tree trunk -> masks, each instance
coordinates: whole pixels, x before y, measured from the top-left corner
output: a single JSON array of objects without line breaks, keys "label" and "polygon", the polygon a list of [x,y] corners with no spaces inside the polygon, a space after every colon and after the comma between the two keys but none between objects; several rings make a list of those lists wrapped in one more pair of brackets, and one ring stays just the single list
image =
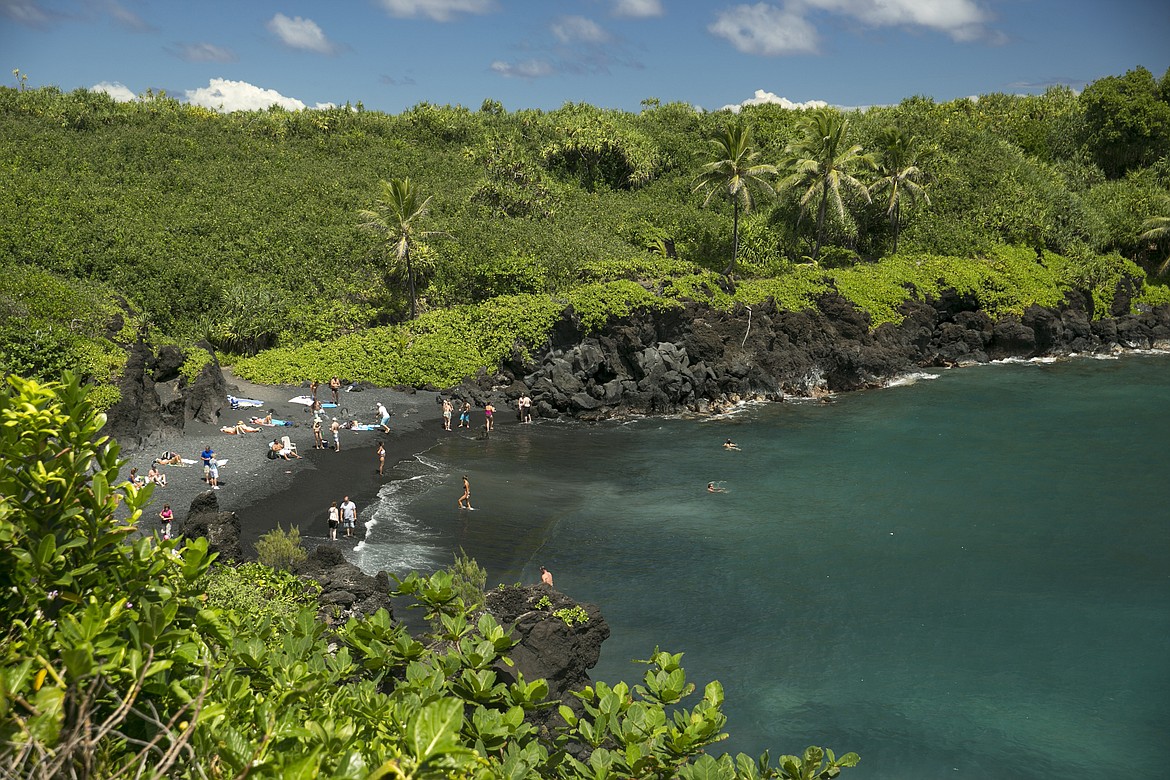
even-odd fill
[{"label": "tree trunk", "polygon": [[738,227],[739,207],[737,198],[733,198],[733,251],[732,258],[729,264],[722,273],[726,276],[730,275],[736,270],[738,250]]},{"label": "tree trunk", "polygon": [[822,244],[823,226],[827,205],[828,192],[827,183],[822,185],[823,189],[822,198],[818,210],[816,233],[816,238],[812,260],[816,264]]},{"label": "tree trunk", "polygon": [[411,319],[416,319],[416,300],[415,283],[409,248],[408,246],[405,253],[405,258],[408,276],[408,286],[411,310]]}]

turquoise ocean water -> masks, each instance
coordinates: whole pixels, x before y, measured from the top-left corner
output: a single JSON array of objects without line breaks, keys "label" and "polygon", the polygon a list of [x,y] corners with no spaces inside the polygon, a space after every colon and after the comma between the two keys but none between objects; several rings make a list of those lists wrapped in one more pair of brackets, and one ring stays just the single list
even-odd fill
[{"label": "turquoise ocean water", "polygon": [[[447,565],[460,546],[488,569],[489,583],[536,582],[540,564],[554,571],[557,587],[578,600],[599,604],[613,631],[593,679],[636,681],[653,647],[685,653],[683,664],[698,687],[715,678],[724,683],[730,738],[712,752],[798,752],[811,743],[863,755],[851,778],[943,778],[1166,777],[1170,758],[1170,355],[1134,355],[1121,358],[981,366],[917,376],[887,389],[838,396],[833,404],[792,403],[757,406],[714,420],[646,419],[623,423],[510,426],[486,441],[458,435],[400,468],[378,503],[363,512],[370,536],[352,555],[366,570],[429,571]],[[472,481],[474,513],[455,509],[463,473]],[[727,452],[720,444],[730,436],[743,449]],[[707,494],[709,480],[726,487],[725,494]]]}]

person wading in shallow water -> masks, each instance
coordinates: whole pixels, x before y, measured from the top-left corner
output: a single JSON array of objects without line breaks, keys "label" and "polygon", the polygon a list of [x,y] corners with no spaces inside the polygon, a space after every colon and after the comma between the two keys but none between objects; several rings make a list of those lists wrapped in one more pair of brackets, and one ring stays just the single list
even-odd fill
[{"label": "person wading in shallow water", "polygon": [[473,509],[470,503],[470,483],[468,478],[465,474],[463,477],[463,493],[458,502],[459,508]]}]

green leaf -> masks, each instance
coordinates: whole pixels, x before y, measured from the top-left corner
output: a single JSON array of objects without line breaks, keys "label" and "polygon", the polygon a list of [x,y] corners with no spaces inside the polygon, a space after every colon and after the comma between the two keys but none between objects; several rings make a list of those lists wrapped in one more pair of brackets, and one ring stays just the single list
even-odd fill
[{"label": "green leaf", "polygon": [[444,698],[424,706],[408,727],[407,744],[410,751],[420,764],[445,753],[462,752],[458,736],[463,723],[463,702],[453,698]]}]

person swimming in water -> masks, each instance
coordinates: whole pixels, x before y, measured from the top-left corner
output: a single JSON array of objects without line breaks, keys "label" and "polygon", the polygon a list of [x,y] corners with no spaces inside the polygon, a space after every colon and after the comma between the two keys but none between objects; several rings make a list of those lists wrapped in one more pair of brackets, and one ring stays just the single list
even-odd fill
[{"label": "person swimming in water", "polygon": [[723,445],[725,449],[734,450],[740,450],[740,447],[733,442],[729,437]]},{"label": "person swimming in water", "polygon": [[710,493],[725,493],[726,489],[721,486],[717,486],[715,482],[709,482],[707,486],[707,491]]}]

